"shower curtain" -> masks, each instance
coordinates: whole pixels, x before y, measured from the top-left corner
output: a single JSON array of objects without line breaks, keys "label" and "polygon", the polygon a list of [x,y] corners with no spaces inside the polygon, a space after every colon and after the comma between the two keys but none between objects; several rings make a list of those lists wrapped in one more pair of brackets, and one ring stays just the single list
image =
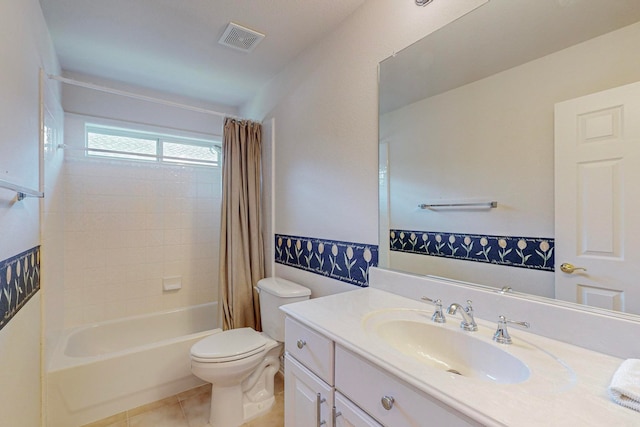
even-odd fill
[{"label": "shower curtain", "polygon": [[219,302],[223,308],[221,312],[223,330],[245,327],[261,330],[258,293],[253,288],[264,275],[264,254],[261,221],[261,125],[257,123],[226,118],[224,124],[223,142],[222,197],[220,247]]}]

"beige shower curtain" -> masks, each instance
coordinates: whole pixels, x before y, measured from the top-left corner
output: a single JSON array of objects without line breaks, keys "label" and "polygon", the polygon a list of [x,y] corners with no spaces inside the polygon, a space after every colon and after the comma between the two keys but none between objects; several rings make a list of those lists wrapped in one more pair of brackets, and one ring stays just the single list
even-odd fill
[{"label": "beige shower curtain", "polygon": [[245,327],[261,330],[258,294],[253,290],[259,279],[264,278],[264,256],[261,221],[261,125],[257,123],[226,118],[224,124],[221,225],[220,246],[219,303],[222,307],[221,313],[223,330]]}]

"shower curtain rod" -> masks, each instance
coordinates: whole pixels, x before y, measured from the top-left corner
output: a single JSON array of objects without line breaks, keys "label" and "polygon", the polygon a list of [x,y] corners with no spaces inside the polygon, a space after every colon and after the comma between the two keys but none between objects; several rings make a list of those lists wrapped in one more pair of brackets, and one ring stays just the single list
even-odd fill
[{"label": "shower curtain rod", "polygon": [[245,120],[240,117],[230,114],[184,104],[134,93],[126,91],[111,88],[91,83],[68,78],[56,75],[49,74],[48,78],[67,84],[112,94],[169,106],[192,111],[202,113],[214,115],[222,117],[228,117],[240,120]]}]

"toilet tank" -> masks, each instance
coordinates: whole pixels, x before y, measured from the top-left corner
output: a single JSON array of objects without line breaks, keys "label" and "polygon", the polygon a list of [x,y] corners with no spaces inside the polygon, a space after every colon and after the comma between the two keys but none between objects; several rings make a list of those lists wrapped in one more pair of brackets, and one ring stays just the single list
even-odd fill
[{"label": "toilet tank", "polygon": [[278,308],[282,305],[310,299],[311,290],[298,284],[278,277],[270,277],[259,280],[257,287],[259,294],[262,329],[268,336],[277,341],[284,342],[284,324],[285,314]]}]

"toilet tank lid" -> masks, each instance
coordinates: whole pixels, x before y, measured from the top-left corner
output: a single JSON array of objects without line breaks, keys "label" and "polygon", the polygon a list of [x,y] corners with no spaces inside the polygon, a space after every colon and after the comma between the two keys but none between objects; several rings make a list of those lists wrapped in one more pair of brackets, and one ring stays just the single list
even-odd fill
[{"label": "toilet tank lid", "polygon": [[269,277],[260,280],[257,285],[260,290],[282,298],[293,298],[297,297],[310,296],[311,292],[309,289],[291,281],[277,277]]}]

